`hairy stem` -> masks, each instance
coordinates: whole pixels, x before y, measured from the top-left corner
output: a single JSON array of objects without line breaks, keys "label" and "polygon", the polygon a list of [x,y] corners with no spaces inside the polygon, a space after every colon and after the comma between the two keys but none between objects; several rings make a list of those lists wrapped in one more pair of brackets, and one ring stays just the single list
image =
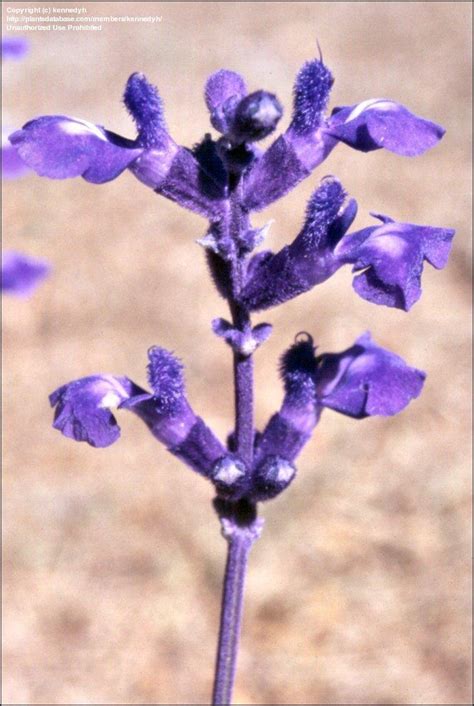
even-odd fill
[{"label": "hairy stem", "polygon": [[235,677],[244,597],[244,584],[248,555],[253,543],[259,536],[263,522],[256,518],[255,506],[245,501],[234,503],[216,501],[216,508],[221,517],[222,532],[228,543],[228,550],[222,598],[221,617],[212,706],[228,706],[231,702]]},{"label": "hairy stem", "polygon": [[[235,350],[233,354],[235,409],[235,451],[246,464],[248,469],[252,467],[253,457],[254,435],[254,410],[253,369],[253,355],[244,356]],[[249,314],[237,306],[233,306],[232,311],[234,325],[242,331],[250,328],[250,319]]]},{"label": "hairy stem", "polygon": [[[253,363],[252,355],[243,355],[237,351],[233,351],[235,402],[235,450],[250,470],[252,465],[254,438]],[[240,204],[241,190],[241,185],[237,185],[230,199],[230,205],[229,234],[233,240],[236,254],[232,270],[232,287],[233,295],[229,302],[234,326],[244,333],[250,333],[251,327],[250,315],[246,308],[238,303],[240,292],[245,283],[246,265],[247,265],[245,256],[239,254],[239,240],[248,224],[248,219],[243,215]]]}]

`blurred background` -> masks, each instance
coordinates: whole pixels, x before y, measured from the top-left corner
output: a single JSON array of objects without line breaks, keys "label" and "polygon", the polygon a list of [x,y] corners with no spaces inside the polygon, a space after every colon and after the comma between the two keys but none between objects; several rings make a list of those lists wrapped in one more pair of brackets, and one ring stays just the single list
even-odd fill
[{"label": "blurred background", "polygon": [[[202,92],[208,74],[223,67],[243,73],[250,88],[274,91],[286,107],[282,128],[290,121],[293,78],[304,61],[315,56],[317,39],[336,79],[331,105],[348,105],[373,97],[389,97],[447,128],[443,142],[423,156],[409,160],[381,150],[367,156],[340,145],[322,167],[289,196],[253,218],[256,226],[275,218],[267,245],[277,249],[297,234],[308,197],[323,175],[335,173],[359,204],[358,228],[370,224],[369,210],[390,214],[398,220],[457,229],[450,265],[441,272],[425,266],[423,297],[409,314],[367,303],[354,294],[348,267],[318,288],[254,320],[274,324],[272,339],[256,354],[257,418],[260,428],[281,402],[278,359],[298,331],[309,330],[323,351],[342,351],[369,327],[377,341],[428,373],[424,394],[396,418],[355,421],[327,411],[300,460],[298,478],[285,494],[261,507],[266,529],[251,553],[235,704],[471,704],[470,687],[469,263],[470,175],[470,4],[461,2],[281,2],[85,2],[89,15],[161,15],[162,23],[105,23],[101,31],[28,32],[30,55],[4,67],[4,108],[13,127],[39,115],[60,113],[92,121],[131,138],[135,129],[120,100],[128,74],[140,70],[159,86],[172,136],[189,147],[210,129]],[[54,181],[31,175],[3,184],[3,245],[51,260],[55,272],[28,301],[4,298],[4,509],[4,702],[14,704],[207,703],[211,690],[226,545],[211,507],[212,487],[169,455],[132,415],[120,414],[121,441],[102,451],[71,442],[52,429],[47,394],[69,380],[99,372],[125,375],[146,386],[147,349],[154,343],[173,349],[184,361],[191,403],[223,439],[233,424],[230,350],[210,331],[210,319],[228,314],[209,280],[203,254],[195,240],[205,232],[205,221],[158,196],[127,172],[109,184],[95,187],[81,179]],[[76,6],[72,3],[3,3],[4,22],[9,8]]]}]

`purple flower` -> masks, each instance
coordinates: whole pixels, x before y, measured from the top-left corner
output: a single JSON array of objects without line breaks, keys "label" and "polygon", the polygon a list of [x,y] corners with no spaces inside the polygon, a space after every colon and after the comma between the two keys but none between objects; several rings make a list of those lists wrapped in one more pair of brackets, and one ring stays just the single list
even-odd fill
[{"label": "purple flower", "polygon": [[335,108],[328,119],[325,114],[333,81],[332,74],[320,59],[306,62],[299,73],[294,86],[294,105],[292,121],[287,131],[278,138],[246,174],[244,185],[244,205],[249,210],[260,210],[285,194],[322,162],[340,141],[356,149],[365,152],[383,148],[404,156],[416,156],[434,146],[443,137],[444,129],[438,125],[413,114],[403,106],[391,100],[383,99],[369,99],[355,105]]},{"label": "purple flower", "polygon": [[410,367],[398,356],[374,343],[369,331],[358,338],[353,346],[339,354],[324,354],[318,357],[318,366],[316,375],[317,395],[318,402],[321,406],[330,408],[348,416],[359,419],[369,416],[391,416],[397,414],[407,406],[411,400],[417,398],[421,392],[426,375],[423,371]]},{"label": "purple flower", "polygon": [[324,408],[330,408],[348,416],[359,419],[369,416],[392,416],[405,408],[411,400],[419,397],[425,378],[425,373],[409,366],[399,357],[374,343],[369,333],[364,333],[349,349],[337,354],[324,354],[316,356],[312,338],[307,335],[297,337],[297,341],[282,357],[281,372],[285,388],[285,395],[281,409],[271,418],[256,445],[256,467],[264,469],[280,458],[280,463],[292,464],[311,436]]},{"label": "purple flower", "polygon": [[16,251],[6,251],[2,253],[2,292],[8,293],[20,297],[27,297],[32,294],[41,281],[47,277],[50,272],[51,268],[50,264],[45,260],[32,257]]},{"label": "purple flower", "polygon": [[293,118],[287,131],[262,154],[252,144],[273,132],[282,114],[282,106],[275,95],[261,90],[248,94],[244,79],[234,71],[220,70],[207,79],[205,97],[213,125],[223,136],[216,142],[208,136],[191,151],[176,144],[169,135],[164,118],[162,101],[157,90],[139,73],[132,74],[125,89],[124,102],[137,125],[138,137],[134,140],[129,140],[88,122],[60,115],[41,117],[31,121],[10,137],[20,157],[40,175],[52,178],[66,178],[80,176],[93,183],[106,183],[128,169],[145,184],[166,197],[215,221],[225,217],[224,203],[232,189],[232,175],[244,174],[242,205],[245,211],[259,210],[286,193],[323,161],[340,140],[363,152],[384,147],[402,155],[420,154],[436,144],[444,133],[442,128],[413,114],[395,102],[383,99],[372,99],[353,106],[336,108],[328,119],[325,114],[333,79],[331,73],[320,59],[306,63],[298,74],[295,85]]},{"label": "purple flower", "polygon": [[89,122],[61,115],[43,116],[29,122],[9,138],[23,160],[40,175],[60,179],[80,176],[92,183],[101,184],[116,178],[128,167],[138,179],[156,191],[190,209],[208,217],[215,217],[222,211],[220,202],[224,195],[224,185],[217,182],[213,193],[203,185],[208,175],[205,164],[201,165],[200,161],[193,152],[177,145],[168,133],[164,119],[162,101],[156,88],[149,83],[143,74],[136,73],[129,76],[124,95],[124,103],[137,124],[138,137],[134,140],[130,140]]},{"label": "purple flower", "polygon": [[339,262],[353,264],[353,270],[356,274],[353,283],[355,291],[363,298],[374,303],[403,309],[407,312],[421,296],[421,277],[425,260],[438,270],[446,266],[455,230],[395,222],[389,217],[372,214],[382,221],[382,225],[372,226],[344,237],[335,249],[335,255]]},{"label": "purple flower", "polygon": [[421,277],[424,260],[439,269],[446,265],[455,230],[410,224],[398,223],[387,217],[374,214],[383,223],[346,235],[357,213],[357,205],[354,199],[345,204],[346,194],[339,182],[331,177],[325,179],[309,200],[304,226],[293,242],[274,255],[269,251],[257,254],[250,263],[247,282],[242,292],[242,301],[252,310],[265,309],[282,303],[325,281],[344,264],[352,264],[355,275],[353,287],[360,296],[374,303],[409,310],[421,295]]},{"label": "purple flower", "polygon": [[403,106],[391,100],[385,99],[369,99],[353,106],[339,107],[334,109],[328,122],[327,133],[354,148],[363,152],[367,152],[383,148],[403,156],[417,156],[434,146],[443,137],[445,130],[440,126],[432,122],[414,115]]},{"label": "purple flower", "polygon": [[79,441],[84,441],[95,447],[106,447],[115,442],[120,436],[120,429],[110,409],[117,407],[133,394],[138,394],[141,390],[125,377],[117,377],[109,375],[93,375],[72,382],[62,386],[50,395],[51,406],[55,407],[54,428],[60,430],[66,437]]},{"label": "purple flower", "polygon": [[102,374],[85,377],[62,386],[50,395],[50,401],[55,410],[54,427],[68,437],[77,441],[84,441],[95,447],[108,447],[120,437],[120,430],[115,418],[110,410],[114,408],[127,409],[133,412],[143,420],[155,437],[173,453],[198,472],[206,476],[210,475],[217,461],[226,454],[226,450],[202,420],[196,416],[187,401],[181,363],[173,354],[163,348],[153,347],[149,352],[148,379],[153,392],[149,393],[128,378]]},{"label": "purple flower", "polygon": [[[26,164],[20,159],[15,148],[9,141],[9,137],[15,130],[2,124],[2,179],[17,179],[30,171]],[[29,42],[25,39],[21,37],[4,37],[1,41],[2,59],[6,60],[10,59],[19,60],[23,58],[29,50]]]},{"label": "purple flower", "polygon": [[16,60],[22,59],[29,51],[29,44],[28,40],[22,37],[3,37],[1,40],[1,47],[2,59],[5,60],[11,59]]},{"label": "purple flower", "polygon": [[2,179],[15,179],[24,175],[30,171],[30,169],[20,158],[16,149],[9,141],[9,136],[14,133],[14,129],[2,126],[2,158],[1,173]]}]

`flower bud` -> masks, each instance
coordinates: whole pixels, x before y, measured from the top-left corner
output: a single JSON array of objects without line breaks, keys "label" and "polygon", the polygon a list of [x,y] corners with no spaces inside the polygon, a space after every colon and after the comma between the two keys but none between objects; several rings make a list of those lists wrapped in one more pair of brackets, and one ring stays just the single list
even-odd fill
[{"label": "flower bud", "polygon": [[236,500],[242,497],[247,489],[248,482],[248,478],[246,466],[240,459],[230,456],[225,456],[217,461],[211,473],[210,479],[212,480],[220,497],[233,500]]},{"label": "flower bud", "polygon": [[257,491],[257,500],[265,500],[273,498],[287,488],[294,478],[296,474],[296,468],[287,460],[279,456],[267,456],[257,469],[255,479],[255,487]]},{"label": "flower bud", "polygon": [[232,124],[232,136],[235,142],[249,142],[261,140],[274,131],[283,113],[283,109],[278,99],[275,95],[262,90],[259,90],[247,96],[241,100],[237,106]]}]

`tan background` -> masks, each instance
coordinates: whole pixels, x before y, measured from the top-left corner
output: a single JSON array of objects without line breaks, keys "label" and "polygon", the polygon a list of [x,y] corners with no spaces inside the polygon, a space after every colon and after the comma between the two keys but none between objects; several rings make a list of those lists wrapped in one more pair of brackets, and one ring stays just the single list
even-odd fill
[{"label": "tan background", "polygon": [[[245,74],[251,91],[260,87],[276,92],[287,108],[282,127],[288,124],[294,75],[305,60],[314,57],[317,37],[336,79],[331,105],[350,104],[372,97],[390,97],[448,128],[442,144],[421,158],[407,159],[382,151],[365,156],[340,145],[324,165],[290,196],[254,218],[256,225],[275,218],[268,245],[277,248],[296,235],[309,194],[324,174],[336,174],[359,203],[358,227],[369,224],[368,210],[383,211],[401,220],[457,228],[454,252],[446,271],[425,270],[423,297],[410,314],[372,305],[354,295],[348,268],[317,289],[259,318],[274,323],[274,336],[257,355],[258,421],[262,426],[282,399],[276,360],[298,330],[309,330],[323,350],[341,350],[369,327],[379,342],[429,373],[423,396],[397,418],[354,421],[328,411],[300,459],[298,479],[284,495],[263,507],[266,528],[251,557],[235,703],[394,704],[470,704],[469,675],[470,554],[469,407],[469,217],[470,3],[231,3],[84,3],[90,14],[154,14],[163,16],[161,25],[106,24],[102,32],[29,32],[33,47],[25,61],[6,65],[4,105],[15,126],[41,114],[62,113],[94,121],[133,138],[134,128],[120,101],[129,73],[141,69],[160,87],[173,136],[189,146],[209,129],[202,91],[208,73],[225,66]],[[104,451],[73,443],[52,430],[47,395],[61,383],[96,372],[122,373],[145,385],[146,348],[157,343],[175,350],[185,361],[191,402],[223,438],[232,424],[230,351],[210,332],[209,319],[227,312],[210,284],[201,250],[193,241],[204,233],[205,221],[154,194],[128,173],[100,188],[80,179],[58,182],[31,176],[4,185],[4,243],[51,259],[56,273],[28,302],[8,299],[4,303],[4,701],[17,704],[206,703],[211,687],[225,544],[210,505],[212,487],[168,455],[133,416],[121,413],[122,440]],[[39,2],[3,4],[10,7],[65,6]]]}]

